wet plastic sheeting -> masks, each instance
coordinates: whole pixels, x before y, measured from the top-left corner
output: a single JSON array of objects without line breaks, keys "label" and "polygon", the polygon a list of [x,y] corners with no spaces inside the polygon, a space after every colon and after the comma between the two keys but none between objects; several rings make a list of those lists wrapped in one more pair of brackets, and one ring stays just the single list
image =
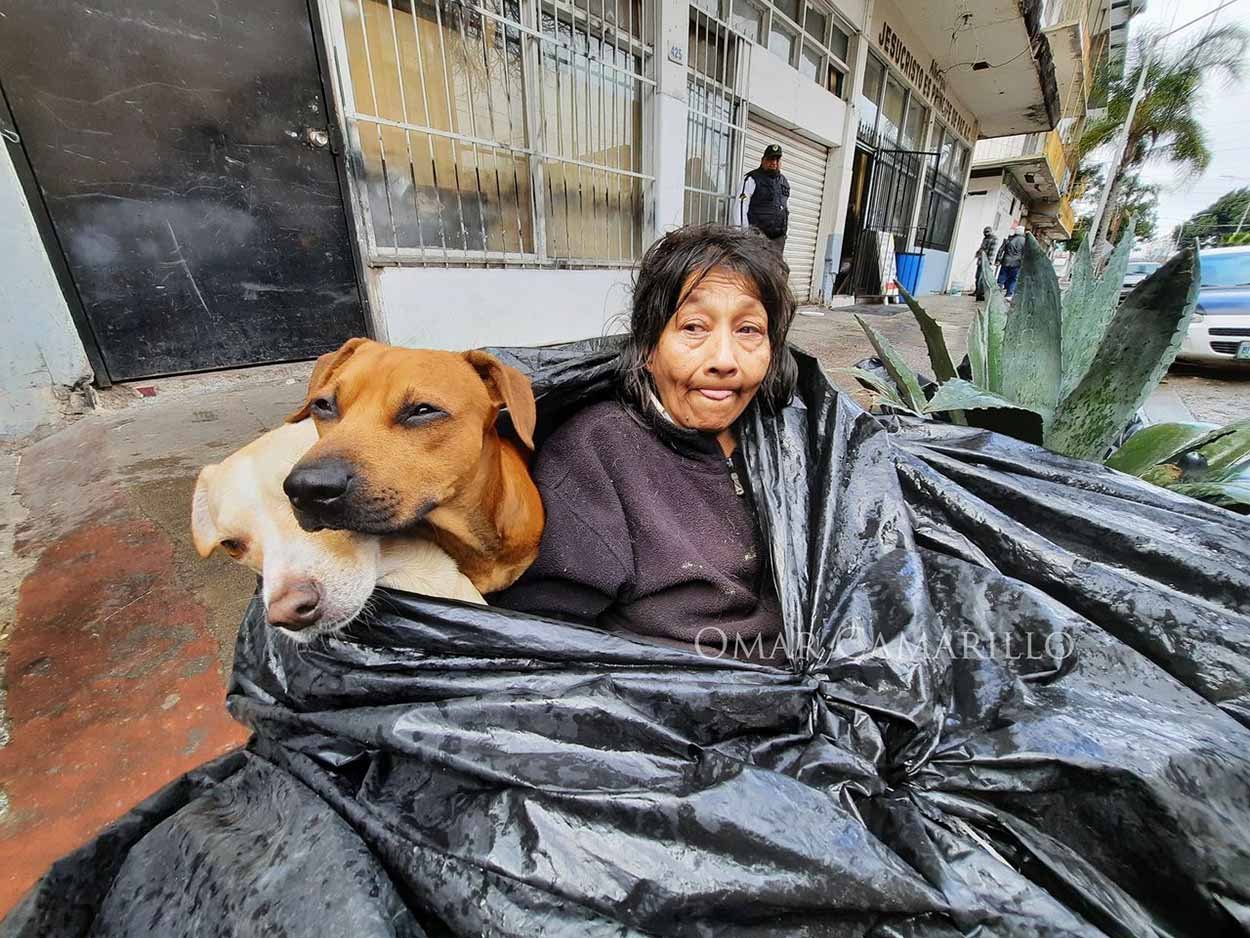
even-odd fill
[{"label": "wet plastic sheeting", "polygon": [[[806,357],[800,398],[781,419],[747,426],[744,439],[782,593],[793,670],[705,658],[594,629],[398,594],[382,594],[375,619],[316,647],[298,650],[267,628],[255,604],[241,630],[229,706],[256,733],[251,747],[179,780],[57,866],[0,928],[2,935],[282,935],[720,936],[1221,936],[1250,932],[1250,521],[1233,514],[985,432],[937,424],[883,425],[837,394]],[[605,389],[610,348],[510,353],[534,373],[546,430]]]}]

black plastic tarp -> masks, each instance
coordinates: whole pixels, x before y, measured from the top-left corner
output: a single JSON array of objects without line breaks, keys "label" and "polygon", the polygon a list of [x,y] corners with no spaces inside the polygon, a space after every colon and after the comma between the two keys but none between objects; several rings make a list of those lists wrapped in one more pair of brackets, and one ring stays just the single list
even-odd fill
[{"label": "black plastic tarp", "polygon": [[[250,745],[174,782],[54,868],[0,927],[3,936],[241,935],[744,936],[1221,936],[1250,931],[1250,520],[984,431],[931,423],[881,423],[835,391],[812,360],[801,356],[801,395],[783,415],[744,427],[743,441],[784,607],[790,669],[705,657],[586,627],[386,592],[373,615],[339,637],[299,649],[268,629],[255,602],[240,632],[228,707],[255,734]],[[612,343],[502,353],[534,376],[544,434],[577,407],[608,393]]]}]

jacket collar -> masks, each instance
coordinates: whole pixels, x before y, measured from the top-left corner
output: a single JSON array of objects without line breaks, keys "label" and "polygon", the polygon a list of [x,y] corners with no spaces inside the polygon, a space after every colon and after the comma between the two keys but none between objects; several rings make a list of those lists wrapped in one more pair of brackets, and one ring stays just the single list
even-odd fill
[{"label": "jacket collar", "polygon": [[652,389],[648,389],[645,411],[641,413],[634,407],[626,404],[626,410],[638,422],[649,429],[667,446],[682,456],[696,461],[721,463],[725,458],[715,433],[689,429],[676,424]]}]

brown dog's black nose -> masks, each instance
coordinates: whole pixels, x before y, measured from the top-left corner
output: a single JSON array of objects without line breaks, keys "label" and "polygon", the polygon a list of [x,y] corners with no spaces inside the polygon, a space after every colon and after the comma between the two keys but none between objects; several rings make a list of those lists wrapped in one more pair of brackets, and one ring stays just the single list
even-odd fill
[{"label": "brown dog's black nose", "polygon": [[321,607],[322,595],[321,590],[317,583],[311,580],[298,580],[281,586],[270,599],[267,609],[268,622],[276,626],[281,626],[297,631],[313,626],[320,620],[322,613]]},{"label": "brown dog's black nose", "polygon": [[297,465],[284,480],[283,488],[292,504],[297,510],[316,514],[319,510],[335,507],[335,503],[346,495],[354,479],[351,465],[344,460],[326,459],[306,465]]}]

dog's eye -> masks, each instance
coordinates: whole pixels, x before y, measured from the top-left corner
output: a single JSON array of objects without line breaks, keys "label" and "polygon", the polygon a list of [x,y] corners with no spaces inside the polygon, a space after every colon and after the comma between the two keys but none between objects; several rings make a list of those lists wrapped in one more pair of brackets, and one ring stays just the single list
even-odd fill
[{"label": "dog's eye", "polygon": [[312,402],[311,407],[312,412],[321,417],[333,417],[336,413],[336,409],[334,401],[327,397],[318,397]]},{"label": "dog's eye", "polygon": [[231,557],[236,558],[242,555],[246,551],[246,546],[241,540],[227,538],[220,541],[220,547]]},{"label": "dog's eye", "polygon": [[425,403],[420,403],[407,407],[401,414],[401,422],[409,426],[418,426],[445,415],[445,411],[431,404]]}]

